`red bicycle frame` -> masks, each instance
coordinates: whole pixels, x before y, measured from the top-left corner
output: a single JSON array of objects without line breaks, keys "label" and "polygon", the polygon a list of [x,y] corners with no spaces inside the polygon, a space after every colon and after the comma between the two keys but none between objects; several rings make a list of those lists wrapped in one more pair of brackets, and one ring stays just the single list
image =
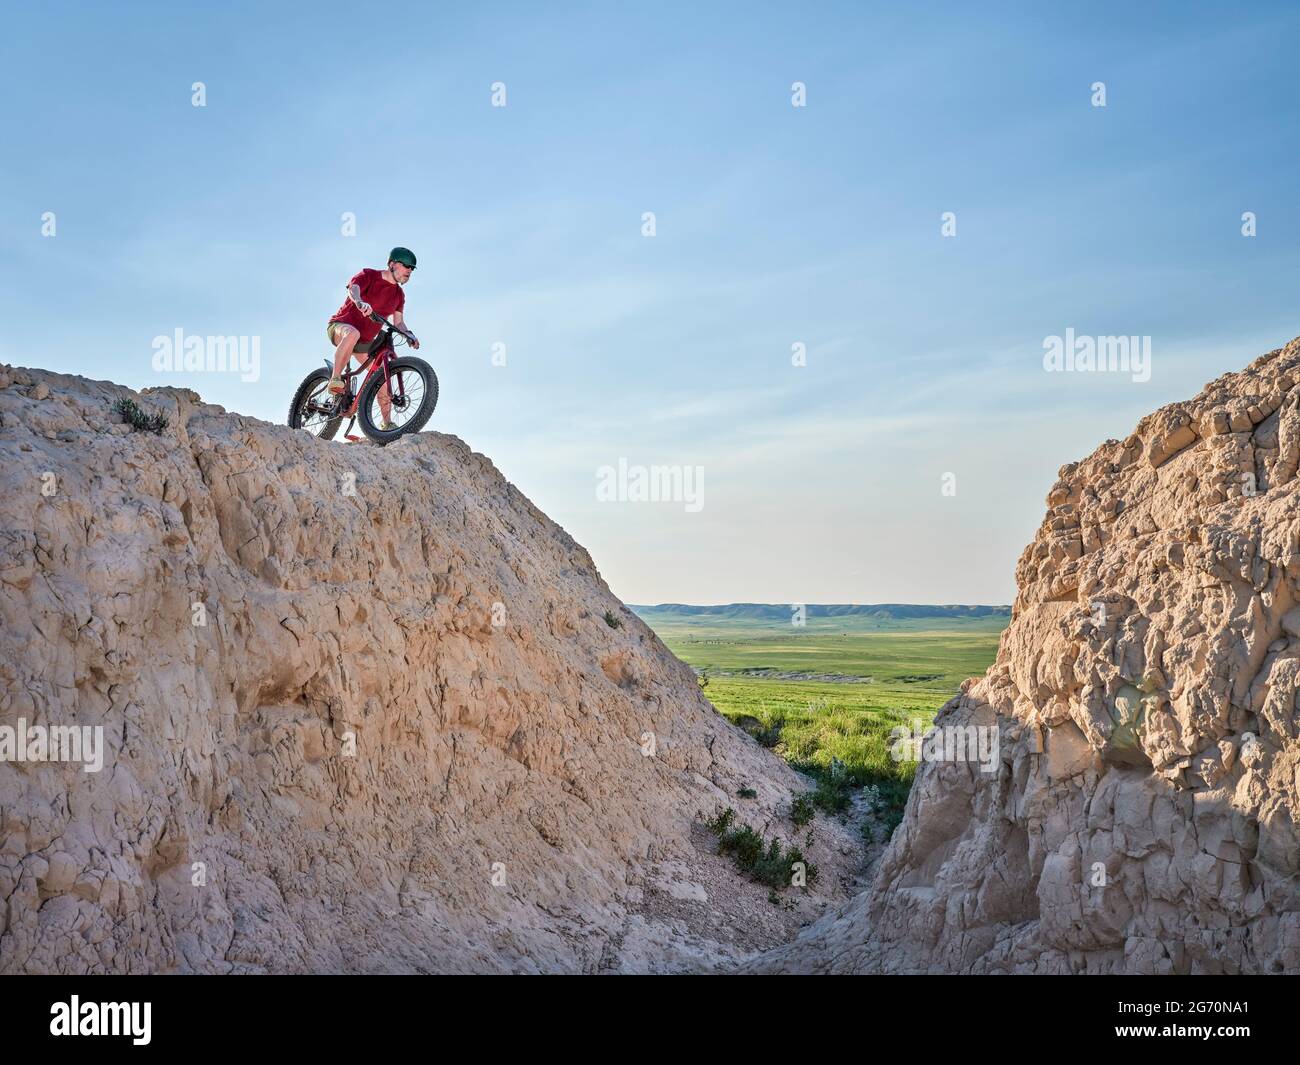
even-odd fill
[{"label": "red bicycle frame", "polygon": [[361,396],[370,377],[377,372],[382,372],[389,397],[399,401],[398,407],[405,398],[403,381],[400,376],[396,378],[396,392],[394,392],[388,366],[396,356],[391,334],[396,331],[408,336],[405,330],[379,315],[372,314],[370,318],[384,326],[377,336],[371,351],[367,353],[365,361],[355,370],[345,369],[343,378],[350,388],[353,378],[365,372],[365,376],[356,390],[349,408],[335,416],[355,418]]},{"label": "red bicycle frame", "polygon": [[404,388],[400,376],[396,380],[396,393],[392,387],[392,381],[388,369],[390,362],[396,357],[392,344],[386,342],[379,350],[367,354],[366,360],[355,370],[347,369],[343,375],[344,380],[350,384],[353,378],[365,371],[365,376],[356,390],[349,408],[339,416],[355,417],[362,393],[371,376],[378,372],[382,372],[385,384],[388,388],[390,397],[404,398]]}]

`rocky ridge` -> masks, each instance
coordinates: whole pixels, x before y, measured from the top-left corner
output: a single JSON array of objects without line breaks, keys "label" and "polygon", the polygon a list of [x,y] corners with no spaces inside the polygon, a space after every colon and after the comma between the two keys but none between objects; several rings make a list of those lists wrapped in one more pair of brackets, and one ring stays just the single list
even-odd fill
[{"label": "rocky ridge", "polygon": [[906,812],[868,891],[752,966],[759,971],[1035,973],[1297,973],[1300,967],[1300,516],[1300,339],[1210,383],[1194,400],[1169,405],[1142,419],[1133,434],[1060,469],[1041,528],[1017,564],[1018,596],[994,666],[940,712],[939,726],[996,728],[1001,750],[996,773],[959,761],[922,763]]},{"label": "rocky ridge", "polygon": [[[0,728],[102,730],[102,770],[67,761],[0,759],[0,972],[642,972],[726,969],[792,936],[796,928],[851,893],[861,852],[852,832],[828,822],[805,852],[820,874],[807,890],[787,889],[778,905],[721,857],[700,820],[726,805],[763,832],[803,845],[805,833],[788,822],[790,800],[807,782],[711,709],[692,674],[606,587],[587,552],[459,439],[429,432],[385,448],[325,443],[205,404],[190,390],[163,388],[137,395],[116,384],[0,366]],[[111,411],[124,396],[169,419],[162,433],[135,432]]]}]

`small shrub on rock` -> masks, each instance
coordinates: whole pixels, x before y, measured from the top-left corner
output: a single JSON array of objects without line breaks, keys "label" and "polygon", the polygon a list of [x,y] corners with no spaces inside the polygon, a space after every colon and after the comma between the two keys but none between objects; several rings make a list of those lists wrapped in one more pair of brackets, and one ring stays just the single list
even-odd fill
[{"label": "small shrub on rock", "polygon": [[167,417],[159,413],[149,414],[132,399],[123,397],[117,400],[113,406],[113,411],[122,417],[124,421],[135,431],[148,432],[159,434],[169,425]]}]

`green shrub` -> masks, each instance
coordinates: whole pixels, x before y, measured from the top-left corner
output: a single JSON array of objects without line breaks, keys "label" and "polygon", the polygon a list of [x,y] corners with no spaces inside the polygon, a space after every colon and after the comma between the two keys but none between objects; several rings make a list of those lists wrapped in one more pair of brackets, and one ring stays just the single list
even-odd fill
[{"label": "green shrub", "polygon": [[764,842],[762,836],[749,825],[741,825],[722,834],[720,838],[720,851],[731,854],[737,865],[745,872],[752,873],[756,870],[764,854]]},{"label": "green shrub", "polygon": [[129,398],[124,398],[117,399],[112,408],[133,430],[160,434],[169,424],[168,419],[163,414],[150,414]]},{"label": "green shrub", "polygon": [[736,866],[754,880],[776,891],[791,885],[794,864],[800,863],[804,865],[806,881],[810,883],[818,876],[815,866],[807,862],[799,848],[785,849],[778,838],[766,842],[760,833],[748,825],[733,826],[735,812],[729,807],[717,814],[707,822],[708,826],[719,838],[719,852],[730,855]]},{"label": "green shrub", "polygon": [[607,609],[604,615],[604,620],[609,627],[615,629],[621,628],[623,624],[622,619],[618,618],[612,611]]},{"label": "green shrub", "polygon": [[812,822],[815,813],[814,799],[810,793],[805,793],[798,796],[793,800],[790,815],[792,822],[796,825],[802,827]]},{"label": "green shrub", "polygon": [[840,813],[847,809],[851,803],[852,791],[851,787],[847,782],[822,779],[812,794],[811,801],[817,806],[830,813]]},{"label": "green shrub", "polygon": [[707,827],[715,834],[721,836],[726,832],[734,821],[735,811],[730,806],[725,809],[718,812],[713,818],[706,822]]},{"label": "green shrub", "polygon": [[739,789],[737,792],[738,797],[752,799],[757,797],[757,790],[747,786]]}]

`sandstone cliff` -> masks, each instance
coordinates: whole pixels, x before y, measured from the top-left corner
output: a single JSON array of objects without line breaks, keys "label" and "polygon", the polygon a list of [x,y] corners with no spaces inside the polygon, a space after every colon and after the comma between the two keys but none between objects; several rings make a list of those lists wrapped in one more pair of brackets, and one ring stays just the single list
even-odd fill
[{"label": "sandstone cliff", "polygon": [[162,388],[137,399],[170,419],[161,435],[131,431],[111,410],[126,388],[38,371],[0,368],[0,726],[102,728],[103,770],[67,762],[0,760],[0,972],[517,971],[670,971],[724,967],[791,937],[797,926],[849,895],[858,855],[846,828],[821,823],[809,856],[821,873],[807,891],[788,890],[779,906],[718,856],[698,817],[730,804],[752,825],[801,843],[785,816],[801,778],[713,712],[689,671],[608,591],[587,553],[460,440],[431,432],[387,448],[326,443],[203,404],[193,392]]},{"label": "sandstone cliff", "polygon": [[1168,406],[1143,419],[1129,439],[1107,441],[1089,459],[1062,467],[1040,530],[1017,564],[1018,598],[995,665],[943,709],[940,724],[997,726],[1001,740],[1000,767],[990,775],[967,763],[924,762],[902,821],[868,891],[756,965],[762,971],[869,972],[873,971],[1223,973],[1300,972],[1300,693],[1300,344],[1299,339],[1210,384],[1193,400]]}]

